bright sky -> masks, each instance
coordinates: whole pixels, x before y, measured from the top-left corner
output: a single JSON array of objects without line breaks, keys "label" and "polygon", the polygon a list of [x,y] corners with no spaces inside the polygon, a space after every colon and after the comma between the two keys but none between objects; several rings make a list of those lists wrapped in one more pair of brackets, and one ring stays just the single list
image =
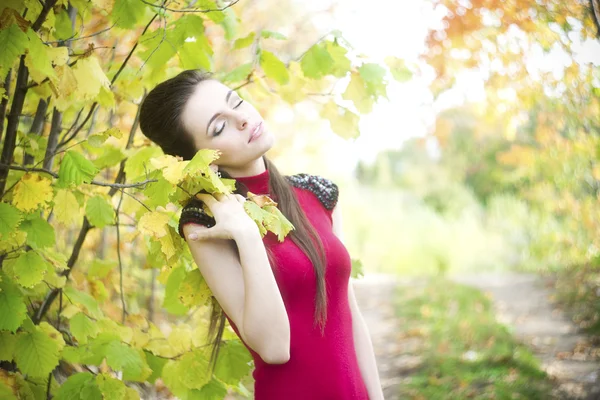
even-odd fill
[{"label": "bright sky", "polygon": [[[434,124],[436,112],[461,103],[466,99],[471,100],[481,99],[484,95],[483,82],[484,71],[467,73],[457,76],[457,90],[443,97],[434,105],[428,85],[433,76],[427,67],[422,69],[425,76],[416,76],[409,82],[402,84],[392,80],[388,86],[389,101],[381,101],[370,114],[361,116],[361,135],[356,141],[346,141],[333,136],[331,144],[335,151],[330,153],[333,167],[342,171],[352,167],[358,159],[370,162],[374,160],[378,152],[392,148],[399,148],[407,138],[425,136]],[[419,54],[425,50],[424,40],[429,26],[434,26],[441,16],[435,13],[429,2],[413,0],[383,0],[370,4],[362,0],[333,0],[336,5],[333,22],[329,16],[313,19],[314,23],[325,32],[331,29],[339,29],[358,54],[363,53],[372,61],[382,63],[385,56],[392,55],[403,59],[409,63],[416,62]],[[533,75],[538,71],[552,71],[559,80],[563,69],[571,62],[570,57],[559,51],[553,51],[546,55],[538,48],[528,56],[528,68]],[[578,53],[577,62],[600,64],[600,44],[597,40],[583,43],[574,42],[574,50]],[[330,5],[330,1],[316,0],[301,0],[306,10],[322,10]]]}]

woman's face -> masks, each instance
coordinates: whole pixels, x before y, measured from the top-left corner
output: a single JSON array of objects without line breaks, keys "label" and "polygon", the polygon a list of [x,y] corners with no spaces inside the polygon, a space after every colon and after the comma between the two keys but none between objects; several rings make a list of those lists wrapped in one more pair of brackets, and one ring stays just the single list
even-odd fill
[{"label": "woman's face", "polygon": [[242,169],[258,159],[274,145],[274,138],[267,128],[259,112],[249,103],[241,99],[237,93],[216,80],[206,80],[199,83],[185,106],[182,116],[184,126],[193,136],[197,150],[207,148],[220,150],[222,153],[220,157],[214,164],[235,169]]}]

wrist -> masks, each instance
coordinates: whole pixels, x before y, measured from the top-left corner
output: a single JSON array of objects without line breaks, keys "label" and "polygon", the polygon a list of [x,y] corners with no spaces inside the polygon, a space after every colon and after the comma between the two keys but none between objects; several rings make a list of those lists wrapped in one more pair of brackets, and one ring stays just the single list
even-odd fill
[{"label": "wrist", "polygon": [[232,230],[231,234],[232,238],[236,241],[241,240],[246,240],[251,239],[257,237],[260,239],[260,232],[255,222],[251,220],[251,223],[236,226],[236,228]]}]

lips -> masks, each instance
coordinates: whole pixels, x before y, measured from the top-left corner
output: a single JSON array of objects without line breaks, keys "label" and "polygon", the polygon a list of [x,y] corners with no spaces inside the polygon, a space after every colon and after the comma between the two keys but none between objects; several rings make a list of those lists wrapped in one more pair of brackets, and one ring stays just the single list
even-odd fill
[{"label": "lips", "polygon": [[263,124],[261,120],[260,122],[253,126],[253,127],[250,131],[250,139],[249,137],[248,143],[252,142],[255,139],[261,135],[263,131]]}]

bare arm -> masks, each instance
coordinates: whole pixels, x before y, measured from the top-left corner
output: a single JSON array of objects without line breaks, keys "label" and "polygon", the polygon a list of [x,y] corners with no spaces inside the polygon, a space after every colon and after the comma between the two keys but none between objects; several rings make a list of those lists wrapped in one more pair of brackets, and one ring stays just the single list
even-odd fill
[{"label": "bare arm", "polygon": [[[370,400],[375,400],[384,399],[372,343],[368,328],[360,311],[356,300],[351,279],[348,285],[348,299],[352,315],[352,319],[353,335],[358,363]],[[334,234],[343,242],[341,209],[338,202],[332,213],[333,227]]]},{"label": "bare arm", "polygon": [[[184,226],[183,230],[192,255],[210,289],[224,311],[235,324],[244,342],[261,356],[264,361],[271,364],[280,364],[289,361],[290,329],[287,313],[270,265],[265,248],[256,225],[250,220],[255,225],[239,224],[239,228],[231,231],[231,239],[215,237],[220,236],[217,227],[207,228],[199,224],[189,223]],[[193,241],[188,237],[193,232],[201,238]]]}]

